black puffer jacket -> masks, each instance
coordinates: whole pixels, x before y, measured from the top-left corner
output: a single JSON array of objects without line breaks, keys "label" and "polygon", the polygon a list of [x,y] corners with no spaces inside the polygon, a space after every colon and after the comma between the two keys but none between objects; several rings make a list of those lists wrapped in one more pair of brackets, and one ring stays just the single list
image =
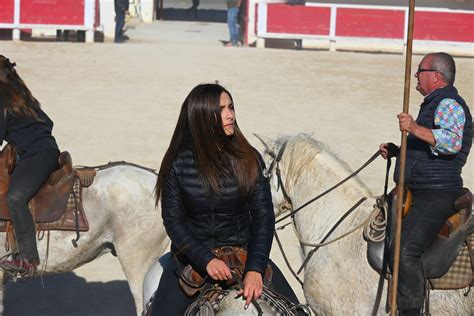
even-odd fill
[{"label": "black puffer jacket", "polygon": [[[237,184],[233,181],[224,182],[224,187],[219,195],[215,194],[209,195],[204,190],[197,169],[193,153],[190,148],[182,152],[174,162],[162,191],[162,215],[167,232],[172,242],[172,251],[182,263],[190,263],[201,272],[205,272],[206,265],[215,257],[210,250],[214,247],[227,245],[242,246],[248,248],[248,257],[246,265],[246,271],[252,270],[264,273],[267,264],[271,247],[275,220],[269,183],[260,170],[258,179],[250,198],[246,201],[241,201]],[[260,169],[265,165],[258,155]]]}]

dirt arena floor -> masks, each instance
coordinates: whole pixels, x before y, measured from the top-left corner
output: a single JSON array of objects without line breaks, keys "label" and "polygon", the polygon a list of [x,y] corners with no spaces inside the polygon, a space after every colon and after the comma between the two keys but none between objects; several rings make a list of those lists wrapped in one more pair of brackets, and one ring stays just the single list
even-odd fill
[{"label": "dirt arena floor", "polygon": [[[61,148],[71,153],[75,164],[95,165],[117,160],[125,160],[154,168],[158,168],[175,126],[181,104],[188,92],[198,83],[218,81],[229,89],[234,97],[238,122],[243,132],[255,147],[263,149],[252,133],[269,137],[307,133],[324,142],[355,170],[377,150],[380,143],[388,141],[400,143],[396,114],[402,110],[404,70],[405,59],[404,55],[246,48],[224,48],[220,42],[228,37],[226,25],[198,22],[157,22],[149,25],[135,24],[129,29],[130,43],[118,45],[109,42],[90,44],[46,42],[0,42],[0,53],[7,56],[17,63],[17,69],[55,123],[54,133]],[[73,272],[44,279],[44,289],[40,280],[24,283],[8,284],[4,298],[5,315],[133,315],[135,308],[126,282],[117,260],[107,255]],[[456,85],[471,108],[474,101],[474,59],[456,58],[458,70]],[[381,158],[360,175],[374,194],[382,194],[385,163]],[[291,260],[295,265],[302,259],[290,230],[283,239],[291,253]],[[422,98],[414,88],[416,80],[412,80],[410,112],[416,115]],[[464,170],[465,186],[474,189],[472,154]],[[274,246],[272,257],[283,267],[283,263]],[[422,56],[413,56],[414,71]],[[301,290],[293,283],[295,289],[302,298]]]}]

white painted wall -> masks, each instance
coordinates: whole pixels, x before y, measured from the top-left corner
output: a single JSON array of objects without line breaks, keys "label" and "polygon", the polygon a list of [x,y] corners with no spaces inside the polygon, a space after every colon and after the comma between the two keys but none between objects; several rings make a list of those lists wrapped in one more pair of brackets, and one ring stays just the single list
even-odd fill
[{"label": "white painted wall", "polygon": [[115,28],[115,19],[114,0],[100,0],[100,24],[102,25],[103,29],[104,37],[109,38],[114,38]]},{"label": "white painted wall", "polygon": [[155,0],[138,0],[138,5],[140,5],[141,9],[141,15],[142,21],[146,23],[150,23],[154,21],[155,19],[156,13],[155,15],[156,9],[156,5]]}]

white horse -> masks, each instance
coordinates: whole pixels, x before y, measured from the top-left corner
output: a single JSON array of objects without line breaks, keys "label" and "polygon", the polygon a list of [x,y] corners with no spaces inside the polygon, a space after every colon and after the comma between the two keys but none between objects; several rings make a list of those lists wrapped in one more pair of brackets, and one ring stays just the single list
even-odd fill
[{"label": "white horse", "polygon": [[[369,265],[366,259],[366,244],[362,236],[362,228],[342,239],[321,248],[311,257],[304,270],[304,292],[307,302],[317,315],[371,315],[375,301],[379,276]],[[269,153],[278,154],[285,142],[287,147],[282,151],[279,166],[283,186],[295,209],[348,176],[351,172],[347,164],[343,162],[330,152],[326,146],[306,135],[299,135],[295,137],[282,137],[273,141],[269,141],[265,156],[268,168],[273,158]],[[358,178],[353,178],[332,192],[304,208],[296,214],[294,220],[295,230],[303,243],[319,243],[340,217],[362,197],[367,198],[334,232],[328,240],[333,239],[358,226],[367,219],[375,203],[367,187]],[[472,291],[464,298],[462,290],[431,291],[430,310],[433,315],[474,315],[474,300]],[[275,168],[271,169],[275,206],[284,205],[285,200],[281,188],[277,191],[278,184]],[[384,314],[386,291],[384,287],[382,303],[376,313]],[[314,248],[304,245],[302,251],[306,255]]]},{"label": "white horse", "polygon": [[[49,253],[46,261],[47,236],[37,243],[41,262],[38,273],[60,273],[70,271],[97,258],[105,253],[112,252],[116,255],[121,264],[135,302],[137,314],[142,312],[142,286],[145,274],[152,264],[154,260],[163,254],[169,243],[160,215],[160,211],[155,207],[153,190],[158,177],[153,172],[130,165],[119,165],[98,171],[92,185],[83,189],[83,205],[89,224],[89,231],[81,233],[77,249],[70,241],[76,237],[76,232],[50,231]],[[5,233],[0,233],[0,245],[4,245],[5,239]],[[0,257],[6,254],[4,247],[0,251]]]},{"label": "white horse", "polygon": [[[245,301],[243,297],[238,294],[238,289],[230,289],[219,303],[219,310],[217,315],[259,315],[259,311],[266,315],[278,315],[267,302],[261,298],[256,301],[260,310],[255,305],[251,304],[245,310]],[[147,310],[150,306],[146,303],[150,304],[153,296],[159,284],[163,269],[158,259],[157,259],[145,276],[143,287],[143,295],[144,310]],[[169,260],[170,253],[163,256],[164,260]],[[202,313],[204,315],[208,315],[210,314]]]}]

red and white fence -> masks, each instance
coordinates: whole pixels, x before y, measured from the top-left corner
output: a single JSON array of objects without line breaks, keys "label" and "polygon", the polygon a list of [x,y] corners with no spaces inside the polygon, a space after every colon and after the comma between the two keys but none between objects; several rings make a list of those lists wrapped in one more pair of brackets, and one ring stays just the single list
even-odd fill
[{"label": "red and white fence", "polygon": [[[399,44],[401,49],[406,42],[408,19],[408,7],[388,6],[311,3],[304,5],[292,5],[262,0],[249,0],[248,11],[248,35],[247,40],[251,42],[257,39],[257,45],[261,46],[265,38],[297,39],[325,41],[331,49],[336,49],[338,42],[350,40],[368,43],[386,43]],[[450,47],[461,47],[474,52],[474,11],[419,7],[415,11],[414,41],[421,44],[442,45]]]},{"label": "red and white fence", "polygon": [[82,31],[86,31],[86,41],[91,43],[94,39],[94,32],[98,27],[100,23],[99,16],[99,0],[33,0],[0,0],[0,29],[13,29],[13,40],[19,39],[21,29],[54,29]]}]

